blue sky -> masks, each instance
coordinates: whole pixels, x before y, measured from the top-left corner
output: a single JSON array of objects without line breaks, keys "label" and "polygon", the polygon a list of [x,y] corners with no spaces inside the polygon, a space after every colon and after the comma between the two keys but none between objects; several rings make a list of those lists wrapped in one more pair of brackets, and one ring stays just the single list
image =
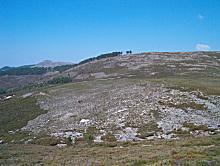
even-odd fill
[{"label": "blue sky", "polygon": [[36,63],[43,60],[48,59],[58,61],[66,61],[77,62],[86,58],[108,52],[115,51],[124,51],[130,49],[134,52],[157,51],[185,51],[208,50],[220,50],[220,0],[113,0],[0,0],[0,66],[8,65],[13,66]]}]

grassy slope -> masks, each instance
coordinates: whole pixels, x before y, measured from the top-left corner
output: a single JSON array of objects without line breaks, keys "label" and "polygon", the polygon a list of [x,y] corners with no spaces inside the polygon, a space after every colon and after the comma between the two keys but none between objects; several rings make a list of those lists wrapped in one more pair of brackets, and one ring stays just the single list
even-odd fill
[{"label": "grassy slope", "polygon": [[199,138],[189,138],[178,140],[174,140],[170,141],[162,140],[148,141],[129,143],[118,143],[98,144],[90,146],[83,144],[81,144],[64,148],[60,148],[48,146],[30,145],[0,145],[0,165],[26,165],[24,164],[32,165],[36,164],[55,165],[128,165],[179,165],[219,165],[220,161],[220,135],[214,135],[216,136],[209,137],[205,139]]},{"label": "grassy slope", "polygon": [[[35,118],[41,114],[46,113],[46,111],[41,109],[40,109],[38,105],[36,105],[36,98],[33,97],[25,98],[26,99],[14,97],[13,99],[5,101],[0,103],[0,139],[2,138],[6,139],[6,136],[8,140],[13,139],[8,137],[12,137],[8,134],[8,131],[19,129],[26,125],[28,121]],[[14,135],[14,137],[18,137],[19,139],[21,138],[23,134],[19,133],[18,135]]]},{"label": "grassy slope", "polygon": [[211,78],[207,77],[203,78],[199,78],[183,77],[162,77],[164,78],[153,79],[149,79],[149,81],[157,83],[162,83],[166,85],[174,88],[178,88],[183,87],[187,90],[199,90],[209,95],[220,95],[220,78]]}]

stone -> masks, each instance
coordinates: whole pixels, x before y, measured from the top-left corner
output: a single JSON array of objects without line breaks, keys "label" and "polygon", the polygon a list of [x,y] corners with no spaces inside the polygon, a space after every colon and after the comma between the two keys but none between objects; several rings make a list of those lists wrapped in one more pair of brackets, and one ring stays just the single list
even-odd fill
[{"label": "stone", "polygon": [[57,144],[56,146],[60,148],[66,147],[68,145],[66,144]]},{"label": "stone", "polygon": [[80,122],[80,124],[85,125],[86,125],[91,121],[88,119],[81,119]]},{"label": "stone", "polygon": [[23,95],[22,94],[22,98],[26,98],[32,96],[34,94],[32,93],[27,93]]}]

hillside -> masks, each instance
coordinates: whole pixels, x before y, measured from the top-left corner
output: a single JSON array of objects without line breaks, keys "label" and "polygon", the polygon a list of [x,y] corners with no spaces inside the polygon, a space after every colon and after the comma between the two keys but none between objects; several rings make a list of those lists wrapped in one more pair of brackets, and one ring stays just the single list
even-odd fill
[{"label": "hillside", "polygon": [[115,57],[122,54],[122,52],[111,52],[113,53],[102,54],[96,57],[86,59],[77,64],[61,62],[53,62],[49,60],[46,60],[37,64],[33,65],[28,65],[16,67],[10,67],[6,66],[2,68],[0,68],[0,91],[4,90],[5,91],[11,92],[15,91],[19,89],[23,89],[27,87],[38,87],[47,84],[67,83],[65,80],[69,80],[67,82],[71,82],[71,80],[70,79],[66,79],[66,77],[70,78],[70,75],[66,75],[62,73],[67,70],[83,64],[97,60],[103,59],[109,57]]},{"label": "hillside", "polygon": [[[14,143],[18,150],[27,148],[28,152],[27,156],[35,154],[29,148],[34,147],[38,150],[42,149],[41,145],[49,145],[68,146],[62,150],[69,156],[60,155],[67,165],[78,164],[69,159],[71,154],[72,148],[77,151],[72,157],[77,159],[78,154],[85,150],[81,159],[82,163],[86,163],[90,158],[92,162],[116,164],[123,164],[127,163],[134,164],[157,164],[167,162],[171,164],[181,164],[186,165],[189,158],[193,161],[187,165],[209,163],[218,165],[220,156],[220,74],[220,52],[174,52],[129,54],[123,55],[118,51],[116,54],[105,54],[100,57],[93,58],[51,74],[30,75],[25,77],[27,84],[30,76],[33,84],[42,86],[19,89],[11,94],[5,94],[0,102],[0,139],[4,144],[3,149],[10,156],[10,153],[15,153],[12,147]],[[6,84],[8,80],[12,82],[18,82],[13,76],[0,76],[0,85]],[[0,153],[0,163],[12,164],[9,159]],[[53,147],[45,147],[46,153],[52,150],[54,155],[62,152]],[[45,155],[49,164],[62,163],[57,159],[50,161],[49,154]],[[109,154],[113,158],[107,159],[99,156],[97,152]],[[124,159],[120,158],[113,149],[123,154]],[[131,154],[140,152],[140,155],[132,158]],[[97,160],[91,156],[94,152]],[[206,142],[201,140],[206,137]],[[4,143],[10,143],[7,147]],[[39,156],[35,156],[39,162]],[[5,99],[10,95],[10,99]]]},{"label": "hillside", "polygon": [[54,62],[50,60],[45,60],[35,65],[32,66],[34,67],[38,67],[49,68],[49,67],[53,68],[59,66],[69,65],[72,63],[64,62]]},{"label": "hillside", "polygon": [[16,67],[4,67],[0,69],[0,85],[1,89],[6,89],[10,91],[11,89],[24,88],[28,86],[36,86],[40,84],[42,84],[48,81],[48,78],[53,78],[53,76],[57,76],[58,74],[75,66],[75,64],[67,64],[49,61],[50,62],[43,62],[36,65],[31,65]]}]

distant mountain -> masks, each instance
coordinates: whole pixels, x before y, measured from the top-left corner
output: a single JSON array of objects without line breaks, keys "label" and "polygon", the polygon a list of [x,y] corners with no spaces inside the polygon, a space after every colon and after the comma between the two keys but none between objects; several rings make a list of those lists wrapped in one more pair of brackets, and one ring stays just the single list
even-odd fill
[{"label": "distant mountain", "polygon": [[58,71],[60,72],[70,69],[68,68],[72,68],[74,64],[63,62],[53,62],[49,60],[46,60],[37,64],[31,65],[25,65],[17,67],[12,67],[6,66],[2,68],[0,68],[0,76],[10,75],[11,76],[15,76],[32,75],[42,75],[47,73],[48,72]]},{"label": "distant mountain", "polygon": [[[0,89],[3,88],[11,88],[24,87],[28,85],[33,84],[38,85],[36,84],[48,82],[50,84],[52,84],[63,83],[71,81],[74,74],[73,72],[71,76],[68,72],[71,68],[72,70],[76,67],[82,65],[102,59],[108,58],[112,58],[117,56],[122,55],[122,52],[111,52],[113,53],[108,53],[99,55],[99,56],[87,59],[84,60],[79,63],[75,63],[59,62],[55,62],[48,60],[43,61],[37,64],[25,65],[17,67],[11,67],[5,66],[7,67],[0,68]],[[95,68],[99,68],[98,64]],[[90,69],[86,71],[87,73]],[[77,77],[81,77],[80,75]]]},{"label": "distant mountain", "polygon": [[0,68],[0,71],[6,71],[12,69],[14,67],[4,66],[6,67]]},{"label": "distant mountain", "polygon": [[33,66],[34,67],[40,67],[49,68],[49,67],[53,68],[59,66],[68,65],[72,64],[68,62],[54,62],[50,60],[45,60]]}]

